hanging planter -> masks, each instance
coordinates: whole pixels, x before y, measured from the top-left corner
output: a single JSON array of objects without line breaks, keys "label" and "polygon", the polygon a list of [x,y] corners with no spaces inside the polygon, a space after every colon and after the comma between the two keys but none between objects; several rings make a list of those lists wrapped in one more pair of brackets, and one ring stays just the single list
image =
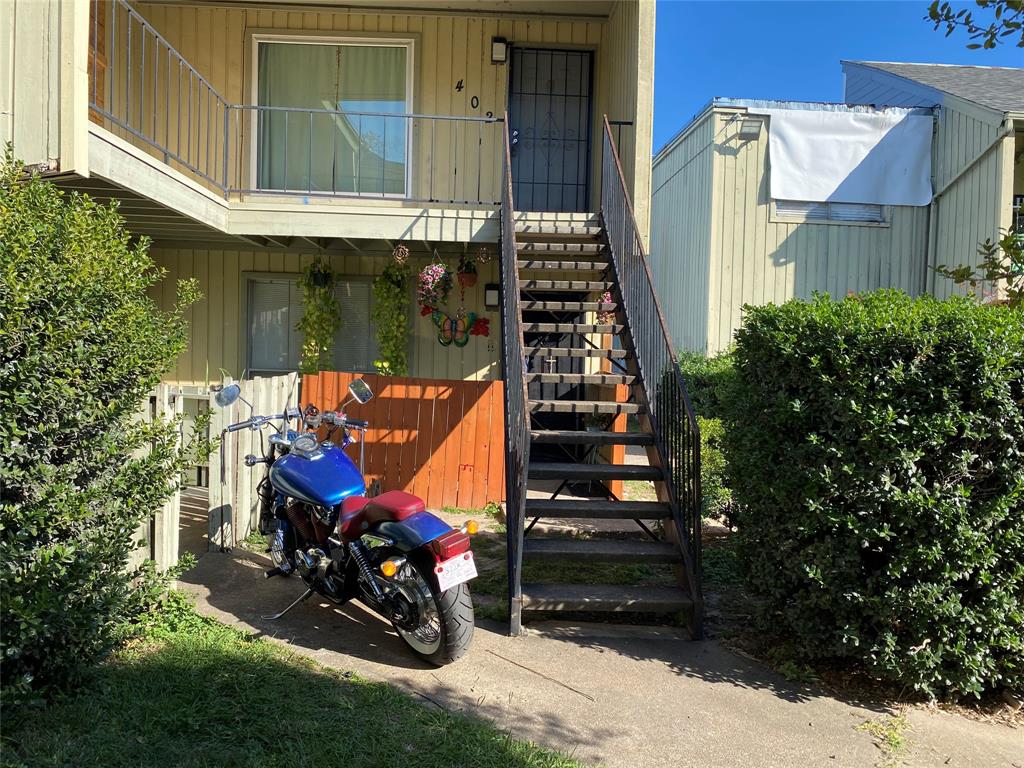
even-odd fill
[{"label": "hanging planter", "polygon": [[428,265],[420,272],[418,280],[417,300],[421,307],[437,308],[446,302],[453,284],[451,271],[445,263],[435,261]]},{"label": "hanging planter", "polygon": [[299,370],[304,373],[316,373],[330,368],[333,356],[334,340],[341,323],[341,308],[335,296],[335,274],[326,259],[318,256],[305,270],[301,281],[303,314],[296,327],[303,337]]},{"label": "hanging planter", "polygon": [[371,318],[376,329],[380,359],[373,361],[378,374],[402,376],[408,375],[409,292],[407,288],[410,271],[406,258],[399,260],[396,247],[396,259],[373,282],[374,304],[371,310]]},{"label": "hanging planter", "polygon": [[307,280],[310,286],[314,288],[324,288],[333,285],[334,279],[334,273],[324,260],[317,259],[310,267],[307,274]]},{"label": "hanging planter", "polygon": [[476,285],[478,276],[475,260],[464,253],[460,258],[457,272],[458,282],[463,295],[466,288],[470,288]]}]

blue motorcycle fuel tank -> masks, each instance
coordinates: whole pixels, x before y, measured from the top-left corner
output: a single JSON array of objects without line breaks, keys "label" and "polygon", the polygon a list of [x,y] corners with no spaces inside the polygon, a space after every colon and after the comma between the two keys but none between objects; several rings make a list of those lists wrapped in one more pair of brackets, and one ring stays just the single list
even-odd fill
[{"label": "blue motorcycle fuel tank", "polygon": [[288,496],[316,505],[331,508],[339,504],[348,496],[365,494],[365,482],[357,467],[342,449],[332,443],[325,443],[320,445],[318,450],[309,455],[290,453],[276,460],[269,470],[271,485],[278,491]]}]

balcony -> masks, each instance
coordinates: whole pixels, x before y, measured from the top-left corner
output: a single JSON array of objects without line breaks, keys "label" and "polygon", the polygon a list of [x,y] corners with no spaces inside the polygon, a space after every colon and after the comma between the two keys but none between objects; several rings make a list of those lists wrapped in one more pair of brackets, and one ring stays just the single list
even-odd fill
[{"label": "balcony", "polygon": [[[298,198],[305,201],[335,198],[428,206],[462,206],[495,210],[499,204],[501,167],[501,117],[419,114],[411,111],[411,94],[399,93],[396,98],[383,98],[368,88],[365,97],[318,106],[293,106],[276,103],[231,103],[126,0],[91,0],[88,110],[91,122],[178,172],[228,202]],[[375,108],[349,109],[352,104]]]}]

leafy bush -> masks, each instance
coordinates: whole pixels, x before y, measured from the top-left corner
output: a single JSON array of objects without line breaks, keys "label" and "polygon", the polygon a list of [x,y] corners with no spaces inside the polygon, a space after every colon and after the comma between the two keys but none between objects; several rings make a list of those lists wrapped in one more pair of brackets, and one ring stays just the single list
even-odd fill
[{"label": "leafy bush", "polygon": [[763,626],[791,642],[791,650],[806,659],[836,658],[859,659],[877,674],[930,694],[977,694],[986,689],[1024,686],[1024,403],[1024,311],[977,305],[968,299],[912,299],[894,290],[833,301],[824,297],[777,306],[747,307],[735,354],[737,380],[726,403],[729,480],[737,501],[741,555],[752,591],[764,599]]},{"label": "leafy bush", "polygon": [[726,464],[722,444],[724,429],[720,416],[723,398],[733,376],[731,353],[723,353],[712,358],[699,353],[681,353],[680,358],[680,367],[697,416],[701,435],[701,484],[703,500],[703,511],[706,516],[718,516],[730,513],[732,498],[725,476]]},{"label": "leafy bush", "polygon": [[132,239],[114,207],[103,207],[79,195],[68,196],[36,177],[27,180],[8,152],[0,171],[0,440],[0,616],[2,622],[0,686],[7,702],[73,682],[81,669],[119,638],[119,624],[146,607],[156,578],[151,566],[128,570],[127,563],[139,525],[164,501],[182,470],[196,459],[196,452],[176,449],[174,425],[132,423],[142,399],[185,347],[187,336],[180,310],[195,297],[194,285],[183,285],[175,312],[160,312],[146,292],[161,277],[147,253],[147,242]]}]

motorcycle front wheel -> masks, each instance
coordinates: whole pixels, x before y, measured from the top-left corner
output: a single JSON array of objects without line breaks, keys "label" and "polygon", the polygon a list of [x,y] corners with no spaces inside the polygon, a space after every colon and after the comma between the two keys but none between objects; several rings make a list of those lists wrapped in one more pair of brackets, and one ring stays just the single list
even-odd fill
[{"label": "motorcycle front wheel", "polygon": [[449,664],[464,655],[468,648],[473,635],[475,623],[474,611],[468,584],[464,583],[439,593],[418,564],[409,559],[391,581],[417,610],[418,621],[415,628],[404,628],[397,622],[392,622],[399,635],[420,658],[438,666]]}]

